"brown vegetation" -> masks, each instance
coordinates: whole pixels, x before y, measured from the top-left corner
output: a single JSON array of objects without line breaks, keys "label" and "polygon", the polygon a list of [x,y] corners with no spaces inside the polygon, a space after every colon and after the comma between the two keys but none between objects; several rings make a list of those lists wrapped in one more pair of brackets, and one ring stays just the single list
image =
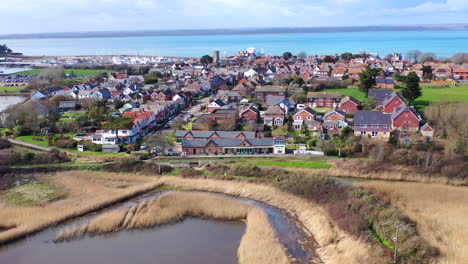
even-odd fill
[{"label": "brown vegetation", "polygon": [[56,240],[60,241],[68,239],[88,233],[92,233],[99,234],[118,231],[123,229],[146,228],[183,220],[187,216],[207,218],[221,220],[247,220],[247,229],[241,241],[240,246],[238,251],[239,263],[290,263],[283,247],[278,240],[275,232],[269,223],[267,216],[261,209],[232,200],[207,194],[175,192],[161,195],[161,196],[152,200],[138,204],[126,209],[113,211],[97,217],[88,224],[72,229],[66,229],[58,234]]},{"label": "brown vegetation", "polygon": [[394,182],[396,183],[382,182],[369,182],[361,184],[361,186],[375,193],[380,197],[387,200],[400,209],[413,220],[417,222],[421,236],[432,244],[440,248],[442,255],[439,263],[449,264],[450,263],[465,263],[468,258],[468,228],[466,224],[468,217],[468,189],[465,187],[458,187],[433,184]]}]

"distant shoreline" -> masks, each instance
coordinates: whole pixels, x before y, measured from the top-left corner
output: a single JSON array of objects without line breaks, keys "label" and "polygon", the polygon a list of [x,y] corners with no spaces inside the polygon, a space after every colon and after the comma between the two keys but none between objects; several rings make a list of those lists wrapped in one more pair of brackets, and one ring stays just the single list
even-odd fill
[{"label": "distant shoreline", "polygon": [[294,34],[301,33],[305,34],[320,33],[332,33],[367,32],[405,31],[459,31],[468,30],[468,24],[458,24],[456,25],[428,25],[406,26],[371,26],[349,27],[314,27],[292,28],[263,28],[241,29],[210,29],[188,30],[152,30],[130,31],[107,31],[85,32],[40,33],[20,34],[6,34],[0,35],[0,39],[43,39],[66,38],[103,38],[126,37],[170,36],[199,36],[222,35],[244,35],[267,34]]}]

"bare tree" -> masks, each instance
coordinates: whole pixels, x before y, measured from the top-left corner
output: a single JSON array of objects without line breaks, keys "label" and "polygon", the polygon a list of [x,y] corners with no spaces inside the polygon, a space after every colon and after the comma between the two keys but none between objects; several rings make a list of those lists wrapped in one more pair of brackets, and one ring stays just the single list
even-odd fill
[{"label": "bare tree", "polygon": [[302,51],[298,53],[297,56],[299,59],[306,59],[307,57],[307,53],[303,51]]},{"label": "bare tree", "polygon": [[452,57],[452,59],[453,61],[458,64],[468,63],[468,53],[458,53],[456,54]]},{"label": "bare tree", "polygon": [[431,52],[429,52],[421,54],[418,58],[418,60],[420,63],[424,63],[430,61],[436,60],[436,58],[437,58],[435,53]]},{"label": "bare tree", "polygon": [[418,50],[411,50],[407,52],[406,57],[407,60],[415,62],[419,57],[420,55],[421,57],[422,52]]}]

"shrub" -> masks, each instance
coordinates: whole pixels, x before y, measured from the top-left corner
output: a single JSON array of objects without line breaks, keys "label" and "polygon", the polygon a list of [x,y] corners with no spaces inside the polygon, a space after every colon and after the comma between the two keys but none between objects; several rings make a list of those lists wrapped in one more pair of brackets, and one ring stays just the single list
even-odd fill
[{"label": "shrub", "polygon": [[6,149],[11,147],[12,146],[10,142],[6,139],[2,138],[0,138],[0,150],[2,149]]},{"label": "shrub", "polygon": [[183,178],[206,178],[206,176],[200,171],[196,170],[192,168],[185,168],[180,171],[180,176]]},{"label": "shrub", "polygon": [[67,139],[60,139],[55,142],[55,146],[58,148],[66,148],[70,149],[72,148],[76,148],[78,142]]}]

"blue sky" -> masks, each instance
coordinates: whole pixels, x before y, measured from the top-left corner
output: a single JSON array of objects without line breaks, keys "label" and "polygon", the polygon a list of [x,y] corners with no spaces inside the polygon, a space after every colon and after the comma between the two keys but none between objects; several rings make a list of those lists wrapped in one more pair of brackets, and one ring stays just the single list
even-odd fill
[{"label": "blue sky", "polygon": [[177,29],[234,28],[273,27],[309,27],[342,26],[422,24],[445,24],[468,23],[468,0],[388,0],[384,1],[370,0],[12,0],[3,2],[0,6],[0,34],[20,33],[65,32],[114,30]]}]

